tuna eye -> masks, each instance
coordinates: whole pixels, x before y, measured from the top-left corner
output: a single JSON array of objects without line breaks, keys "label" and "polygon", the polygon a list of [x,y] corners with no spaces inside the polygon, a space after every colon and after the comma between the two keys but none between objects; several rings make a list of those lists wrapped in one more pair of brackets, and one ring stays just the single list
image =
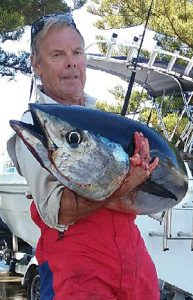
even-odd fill
[{"label": "tuna eye", "polygon": [[66,141],[71,145],[75,145],[80,144],[82,140],[82,136],[80,131],[78,130],[74,130],[72,131],[67,133],[66,136]]}]

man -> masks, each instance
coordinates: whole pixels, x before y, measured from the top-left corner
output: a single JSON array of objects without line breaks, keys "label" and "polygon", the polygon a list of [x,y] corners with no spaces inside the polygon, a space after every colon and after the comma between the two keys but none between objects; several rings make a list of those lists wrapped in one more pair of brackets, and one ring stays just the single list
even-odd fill
[{"label": "man", "polygon": [[[44,169],[37,162],[20,139],[17,137],[15,148],[16,159],[20,172],[26,179],[30,188],[35,204],[32,205],[32,217],[41,230],[41,236],[36,251],[36,256],[38,260],[41,283],[41,300],[106,300],[110,299],[125,300],[159,300],[158,282],[154,266],[138,230],[134,223],[135,215],[131,213],[130,214],[124,198],[133,195],[132,191],[139,185],[148,178],[157,165],[158,159],[150,164],[149,149],[148,141],[140,133],[136,133],[135,138],[139,140],[132,162],[132,166],[129,173],[121,187],[112,195],[100,203],[87,200],[79,197],[63,186]],[[36,102],[41,103],[58,103],[66,105],[72,105],[93,106],[95,101],[84,93],[86,74],[84,46],[84,40],[70,15],[57,14],[43,17],[33,23],[31,34],[31,61],[34,73],[40,79],[42,86],[36,89]],[[23,119],[31,122],[29,112],[24,115]]]}]

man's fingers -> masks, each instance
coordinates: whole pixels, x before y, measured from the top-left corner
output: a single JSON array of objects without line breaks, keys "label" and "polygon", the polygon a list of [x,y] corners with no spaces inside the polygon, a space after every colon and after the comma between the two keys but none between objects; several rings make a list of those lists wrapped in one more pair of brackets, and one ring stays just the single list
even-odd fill
[{"label": "man's fingers", "polygon": [[131,158],[130,160],[131,164],[131,170],[130,170],[131,172],[133,168],[140,167],[144,169],[146,171],[152,173],[157,166],[158,166],[159,161],[158,157],[157,159],[156,157],[152,163],[150,163],[150,151],[149,142],[147,138],[140,132],[135,132],[134,137],[135,149],[134,154]]},{"label": "man's fingers", "polygon": [[135,148],[134,155],[136,154],[140,154],[142,158],[146,158],[146,160],[148,156],[149,158],[149,143],[147,138],[145,137],[144,136],[141,132],[135,132],[134,137]]},{"label": "man's fingers", "polygon": [[150,160],[149,149],[149,143],[147,138],[143,137],[142,143],[141,156],[142,161],[144,161],[148,164]]},{"label": "man's fingers", "polygon": [[141,133],[137,132],[135,132],[134,135],[134,145],[135,143],[134,155],[139,153],[141,152],[142,144]]},{"label": "man's fingers", "polygon": [[151,173],[155,170],[159,163],[159,159],[157,156],[151,164],[149,164],[149,170]]},{"label": "man's fingers", "polygon": [[149,150],[149,144],[148,139],[144,137],[142,133],[136,132],[135,131],[134,137],[135,149],[133,157],[131,159],[132,166],[139,166],[147,164],[149,164],[150,159]]}]

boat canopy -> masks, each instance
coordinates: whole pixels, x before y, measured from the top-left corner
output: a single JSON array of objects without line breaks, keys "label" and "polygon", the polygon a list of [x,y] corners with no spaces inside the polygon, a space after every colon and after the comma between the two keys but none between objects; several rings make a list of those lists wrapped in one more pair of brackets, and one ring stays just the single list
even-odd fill
[{"label": "boat canopy", "polygon": [[[140,57],[137,64],[135,79],[135,82],[147,90],[148,94],[152,97],[156,97],[166,95],[178,94],[192,92],[193,90],[193,71],[191,70],[188,72],[186,65],[174,64],[171,66],[169,62],[156,60],[152,63],[150,59]],[[90,68],[103,71],[117,76],[127,81],[129,81],[131,74],[133,70],[133,62],[128,62],[127,56],[112,56],[109,61],[106,56],[93,54],[87,54],[87,67]]]}]

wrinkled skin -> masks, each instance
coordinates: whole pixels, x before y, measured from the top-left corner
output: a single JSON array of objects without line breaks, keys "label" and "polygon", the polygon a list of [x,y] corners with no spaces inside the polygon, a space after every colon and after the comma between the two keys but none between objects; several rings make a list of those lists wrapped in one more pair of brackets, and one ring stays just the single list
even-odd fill
[{"label": "wrinkled skin", "polygon": [[31,62],[36,75],[39,77],[44,88],[44,93],[54,99],[59,103],[74,105],[76,104],[83,105],[84,93],[84,89],[86,78],[85,68],[85,63],[84,42],[82,38],[75,30],[70,27],[63,27],[59,28],[50,28],[49,32],[41,42],[39,46],[39,52],[31,57]]}]

